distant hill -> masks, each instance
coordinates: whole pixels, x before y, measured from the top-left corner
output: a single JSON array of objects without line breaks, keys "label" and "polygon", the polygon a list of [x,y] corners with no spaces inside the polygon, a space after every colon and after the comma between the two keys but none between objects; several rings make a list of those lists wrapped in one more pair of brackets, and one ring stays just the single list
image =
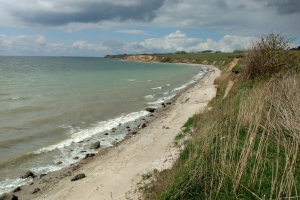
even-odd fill
[{"label": "distant hill", "polygon": [[104,58],[113,58],[122,59],[126,56],[128,55],[126,54],[112,55],[107,54]]}]

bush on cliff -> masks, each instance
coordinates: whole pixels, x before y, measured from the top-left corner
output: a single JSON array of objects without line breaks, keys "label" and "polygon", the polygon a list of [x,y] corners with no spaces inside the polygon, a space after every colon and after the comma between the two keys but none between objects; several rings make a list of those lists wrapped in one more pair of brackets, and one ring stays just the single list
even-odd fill
[{"label": "bush on cliff", "polygon": [[285,72],[290,69],[298,67],[299,71],[299,60],[294,56],[296,55],[288,51],[290,48],[294,39],[292,38],[288,38],[284,37],[281,33],[276,33],[272,32],[267,35],[263,35],[258,39],[252,41],[248,50],[245,54],[244,64],[245,68],[244,78],[248,81],[257,77],[269,77],[280,72]]}]

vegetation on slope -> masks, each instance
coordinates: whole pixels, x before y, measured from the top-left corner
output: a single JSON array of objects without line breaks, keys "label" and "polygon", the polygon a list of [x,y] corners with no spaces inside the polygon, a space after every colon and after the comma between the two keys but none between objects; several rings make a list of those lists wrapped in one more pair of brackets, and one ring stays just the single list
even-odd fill
[{"label": "vegetation on slope", "polygon": [[231,57],[233,57],[237,54],[235,53],[186,53],[182,54],[170,54],[164,55],[172,59],[187,59],[204,60],[213,61],[226,60]]},{"label": "vegetation on slope", "polygon": [[[234,74],[226,67],[222,67],[223,75],[214,81],[218,84],[218,96],[210,103],[211,109],[194,116],[189,125],[193,127],[192,137],[187,144],[176,163],[171,170],[155,173],[155,182],[144,188],[144,199],[296,199],[300,198],[300,157],[299,153],[300,143],[300,94],[299,53],[290,53],[286,51],[292,41],[278,34],[271,33],[253,42],[246,54],[244,59],[237,63]],[[229,81],[235,82],[227,96],[223,98]]]},{"label": "vegetation on slope", "polygon": [[114,58],[134,61],[153,62],[174,63],[188,63],[201,64],[205,64],[224,65],[224,63],[228,63],[234,58],[238,57],[242,57],[244,55],[240,52],[226,53],[219,52],[193,53],[187,53],[183,51],[179,52],[166,54],[129,54],[111,55],[107,55],[103,58]]}]

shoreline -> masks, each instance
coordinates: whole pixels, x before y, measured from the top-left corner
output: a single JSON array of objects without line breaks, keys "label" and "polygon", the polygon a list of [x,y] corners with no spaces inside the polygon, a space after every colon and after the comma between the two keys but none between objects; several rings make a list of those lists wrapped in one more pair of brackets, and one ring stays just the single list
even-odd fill
[{"label": "shoreline", "polygon": [[[37,177],[28,185],[22,186],[21,191],[13,193],[20,199],[87,199],[125,199],[127,195],[135,195],[134,191],[138,182],[145,171],[153,171],[154,169],[163,170],[171,167],[179,154],[179,149],[170,146],[183,124],[194,114],[206,107],[208,101],[214,97],[216,92],[213,83],[215,78],[220,75],[220,71],[216,68],[212,66],[207,66],[209,69],[202,79],[190,85],[178,94],[171,100],[172,104],[156,113],[152,119],[147,118],[148,122],[145,128],[139,130],[139,134],[133,135],[127,135],[123,141],[117,143],[111,148],[100,149],[98,154],[84,159],[73,165],[55,172],[51,172],[41,178]],[[88,177],[71,183],[70,178],[82,172]],[[35,194],[31,194],[37,188],[42,189]]]}]

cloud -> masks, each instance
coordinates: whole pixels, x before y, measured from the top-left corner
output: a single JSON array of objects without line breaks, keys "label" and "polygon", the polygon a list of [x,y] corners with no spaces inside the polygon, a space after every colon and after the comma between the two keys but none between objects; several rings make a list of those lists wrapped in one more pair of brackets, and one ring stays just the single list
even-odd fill
[{"label": "cloud", "polygon": [[150,22],[157,16],[155,12],[157,10],[164,4],[164,0],[143,0],[127,1],[125,4],[120,1],[111,2],[102,0],[98,1],[89,0],[85,1],[70,1],[66,0],[58,1],[51,1],[47,0],[41,1],[35,0],[28,4],[17,3],[13,1],[8,3],[2,3],[10,14],[19,20],[29,25],[50,26],[59,26],[66,25],[70,23],[98,23],[107,20],[118,21],[122,22],[128,20],[146,22]]},{"label": "cloud", "polygon": [[172,33],[165,37],[166,39],[177,38],[186,38],[186,34],[182,33],[180,33],[182,32],[178,30],[174,33]]},{"label": "cloud", "polygon": [[283,0],[285,1],[279,0],[268,0],[267,6],[270,7],[274,7],[280,15],[287,15],[295,13],[300,13],[300,1],[298,0]]},{"label": "cloud", "polygon": [[0,34],[0,49],[1,55],[13,55],[30,56],[34,55],[35,56],[98,56],[105,53],[110,48],[100,44],[88,43],[85,41],[77,41],[73,43],[73,44],[69,46],[65,44],[61,43],[51,43],[47,42],[45,37],[41,35],[28,35],[12,36],[8,36],[4,34]]},{"label": "cloud", "polygon": [[190,38],[185,34],[178,30],[174,33],[172,33],[162,38],[153,38],[147,39],[140,43],[143,47],[151,52],[166,53],[184,50],[190,52],[195,52],[210,49],[210,50],[228,52],[232,51],[236,49],[245,49],[247,45],[251,39],[250,37],[243,37],[230,35],[226,35],[218,41],[215,41],[209,38],[205,40],[198,38]]},{"label": "cloud", "polygon": [[154,18],[150,24],[154,26],[167,27],[173,26],[173,27],[201,29],[212,29],[225,35],[228,34],[232,35],[249,36],[255,34],[259,34],[262,32],[267,32],[273,29],[281,30],[288,34],[298,35],[300,31],[300,27],[297,22],[300,17],[300,0],[241,0],[237,1],[233,0],[185,0],[173,2],[171,1],[166,1],[164,5],[156,12],[158,17]]},{"label": "cloud", "polygon": [[153,38],[149,38],[140,42],[125,42],[121,40],[111,39],[105,41],[99,44],[93,43],[89,43],[84,40],[80,40],[73,42],[70,46],[62,43],[51,43],[42,35],[27,35],[13,36],[13,37],[2,34],[0,34],[0,53],[3,55],[29,55],[64,56],[103,56],[107,54],[121,54],[128,53],[126,54],[143,53],[169,53],[184,50],[190,52],[194,52],[208,50],[228,52],[237,49],[245,49],[247,45],[252,38],[230,35],[225,35],[224,37],[217,41],[210,38],[205,39],[189,37],[184,33],[178,30],[163,37]]},{"label": "cloud", "polygon": [[189,47],[188,50],[189,51],[198,51],[209,50],[227,52],[231,52],[237,49],[246,49],[249,43],[253,38],[251,37],[245,37],[230,35],[226,35],[218,41],[215,41],[209,38],[205,41],[198,44],[194,46]]},{"label": "cloud", "polygon": [[179,30],[174,33],[170,33],[170,34],[162,38],[150,38],[140,43],[142,46],[150,52],[162,53],[165,52],[172,52],[181,50],[185,50],[189,47],[199,43],[200,41],[201,43],[201,39],[197,38],[190,38],[185,35],[187,34],[182,33]]},{"label": "cloud", "polygon": [[222,34],[246,36],[270,31],[271,29],[281,30],[288,34],[298,36],[300,31],[300,26],[298,26],[298,20],[300,17],[300,0],[239,0],[238,2],[235,0],[150,0],[117,0],[113,1],[109,0],[32,0],[28,1],[10,0],[0,0],[0,24],[3,25],[17,27],[24,27],[49,28],[58,27],[65,30],[74,31],[97,28],[101,29],[128,30],[128,27],[140,27],[147,26],[149,29],[154,27],[184,29],[184,28],[203,29],[210,29]]},{"label": "cloud", "polygon": [[146,35],[148,34],[142,30],[138,30],[134,29],[132,30],[118,30],[114,31],[117,32],[131,34]]},{"label": "cloud", "polygon": [[95,53],[100,53],[100,52],[109,50],[110,49],[106,46],[101,44],[98,45],[93,43],[88,43],[85,41],[77,41],[73,43],[70,49],[70,53],[74,52],[72,50],[78,51],[80,53],[85,52],[85,54],[87,53],[91,53],[91,55],[95,55]]},{"label": "cloud", "polygon": [[29,35],[22,35],[10,37],[6,35],[2,34],[0,34],[0,52],[4,52],[8,55],[12,54],[13,56],[16,52],[16,50],[20,53],[29,51],[32,52],[38,52],[45,48],[47,44],[45,37],[41,35],[27,36]]}]

